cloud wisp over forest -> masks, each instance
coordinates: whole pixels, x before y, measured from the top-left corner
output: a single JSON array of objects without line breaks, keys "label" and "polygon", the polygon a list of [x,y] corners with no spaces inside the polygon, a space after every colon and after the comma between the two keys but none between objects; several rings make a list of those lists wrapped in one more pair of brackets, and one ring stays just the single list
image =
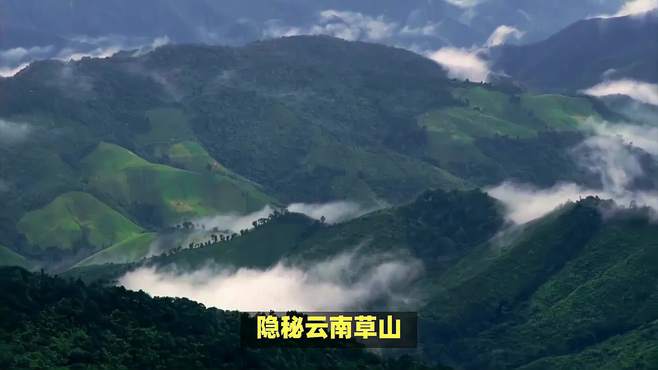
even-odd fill
[{"label": "cloud wisp over forest", "polygon": [[647,176],[642,163],[643,156],[651,156],[654,161],[658,156],[658,126],[633,123],[612,123],[590,118],[585,122],[592,134],[572,150],[572,155],[576,163],[599,177],[601,188],[592,188],[574,183],[559,183],[549,188],[540,188],[527,184],[521,184],[509,181],[487,189],[488,193],[504,203],[508,211],[508,218],[515,223],[524,223],[542,216],[546,214],[562,204],[592,195],[614,200],[622,206],[633,204],[650,207],[658,212],[658,194],[656,190],[638,187],[637,183]]},{"label": "cloud wisp over forest", "polygon": [[292,310],[315,311],[376,309],[389,309],[414,306],[417,299],[409,289],[412,283],[421,276],[423,269],[421,262],[409,257],[389,255],[363,255],[357,249],[310,265],[294,264],[284,260],[267,269],[210,266],[191,272],[179,272],[175,268],[159,269],[152,267],[141,267],[122,276],[118,282],[128,289],[145,291],[154,296],[186,297],[210,306],[225,309],[247,311],[281,311]]}]

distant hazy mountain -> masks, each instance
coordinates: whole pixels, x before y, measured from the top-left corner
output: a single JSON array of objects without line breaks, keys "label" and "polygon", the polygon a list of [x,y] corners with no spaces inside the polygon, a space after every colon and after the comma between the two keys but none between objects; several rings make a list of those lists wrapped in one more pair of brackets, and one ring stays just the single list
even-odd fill
[{"label": "distant hazy mountain", "polygon": [[597,18],[580,21],[545,40],[534,44],[523,46],[506,45],[495,51],[495,68],[532,87],[551,88],[587,88],[607,79],[631,78],[654,83],[658,81],[658,10],[641,15],[611,18]]},{"label": "distant hazy mountain", "polygon": [[120,0],[107,1],[97,0],[1,0],[0,7],[3,22],[0,34],[0,49],[42,47],[53,45],[57,48],[93,49],[93,45],[107,47],[111,40],[114,46],[131,46],[152,38],[167,36],[173,42],[191,42],[237,44],[282,34],[321,33],[353,39],[373,41],[419,49],[435,49],[444,45],[470,46],[483,43],[496,28],[503,24],[517,28],[525,33],[524,42],[542,39],[575,21],[595,14],[613,13],[624,0],[599,1],[589,0],[576,2],[558,1],[485,0],[481,1],[446,0],[375,1],[371,0],[324,0],[318,1],[288,0],[185,0],[144,0],[140,1]]}]

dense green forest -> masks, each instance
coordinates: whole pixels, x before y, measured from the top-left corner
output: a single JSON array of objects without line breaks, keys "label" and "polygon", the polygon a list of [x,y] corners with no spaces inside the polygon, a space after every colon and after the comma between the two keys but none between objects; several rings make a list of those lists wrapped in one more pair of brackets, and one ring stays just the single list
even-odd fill
[{"label": "dense green forest", "polygon": [[430,367],[420,364],[407,355],[386,359],[362,350],[350,349],[268,349],[256,350],[240,347],[239,330],[239,313],[206,308],[202,305],[185,299],[153,298],[142,292],[132,292],[120,287],[106,287],[34,273],[15,267],[2,267],[0,271],[0,283],[3,293],[0,299],[0,367],[6,369],[253,369],[338,369],[442,370],[446,367]]},{"label": "dense green forest", "polygon": [[[544,217],[525,225],[509,228],[501,234],[502,210],[497,201],[478,191],[462,192],[433,191],[423,194],[415,201],[401,207],[379,211],[342,224],[326,225],[298,214],[285,214],[237,239],[215,245],[163,255],[144,262],[148,266],[164,269],[174,266],[185,271],[194,271],[210,261],[263,269],[272,266],[283,257],[307,265],[324,260],[358,245],[363,255],[394,253],[422,258],[426,270],[409,289],[422,296],[420,342],[425,358],[465,369],[548,369],[560,368],[593,369],[656,369],[658,350],[658,332],[655,326],[658,314],[657,276],[658,246],[655,241],[658,229],[648,208],[622,208],[613,202],[592,197],[565,205]],[[68,276],[94,281],[112,281],[138,265],[102,265],[70,270]]]}]

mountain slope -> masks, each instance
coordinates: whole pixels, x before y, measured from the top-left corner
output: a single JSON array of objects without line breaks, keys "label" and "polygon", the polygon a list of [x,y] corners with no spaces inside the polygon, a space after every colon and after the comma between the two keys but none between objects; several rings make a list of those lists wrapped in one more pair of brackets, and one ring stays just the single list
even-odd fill
[{"label": "mountain slope", "polygon": [[[397,203],[408,200],[427,188],[435,187],[447,189],[463,187],[476,178],[464,171],[455,176],[463,164],[450,167],[445,164],[460,159],[460,152],[441,152],[442,148],[460,144],[458,138],[449,137],[437,142],[427,126],[419,121],[425,113],[453,108],[452,115],[464,121],[482,118],[477,106],[466,102],[465,97],[475,85],[457,83],[446,79],[440,67],[419,56],[402,50],[361,43],[351,43],[325,37],[295,37],[256,43],[237,49],[185,47],[163,47],[139,60],[147,69],[166,79],[168,86],[176,88],[190,115],[189,120],[195,132],[211,155],[222,159],[226,167],[261,184],[281,200],[312,202],[345,198],[376,204],[381,200]],[[510,106],[509,112],[487,114],[529,133],[555,129],[553,117],[528,115],[529,105]],[[577,115],[562,108],[564,104],[546,100],[542,109],[562,111],[573,118],[597,114],[586,101]],[[503,99],[514,100],[513,93],[500,91],[494,87],[483,87],[504,95]],[[486,133],[510,134],[510,131],[493,128]],[[471,160],[474,166],[487,162],[485,157]],[[574,124],[558,128],[577,129]],[[182,69],[189,73],[173,73]],[[487,168],[486,175],[494,171]]]},{"label": "mountain slope", "polygon": [[657,343],[650,335],[643,338],[638,347],[632,349],[625,347],[629,341],[636,341],[639,332],[652,333],[646,329],[657,317],[655,308],[658,301],[655,292],[656,277],[655,264],[658,259],[658,249],[652,237],[658,229],[651,221],[646,210],[616,210],[613,204],[594,199],[588,199],[568,206],[526,227],[524,231],[508,240],[495,240],[465,258],[432,283],[434,296],[423,311],[429,328],[426,341],[430,344],[439,338],[444,339],[428,347],[429,352],[440,358],[450,358],[472,369],[491,368],[510,369],[524,366],[549,369],[567,359],[586,358],[602,348],[610,348],[608,352],[599,352],[599,363],[618,363],[635,368],[644,363]]},{"label": "mountain slope", "polygon": [[0,79],[0,91],[12,91],[0,100],[0,116],[9,128],[21,133],[10,145],[0,146],[0,176],[4,185],[0,197],[5,207],[0,214],[0,242],[20,250],[26,245],[25,235],[16,226],[25,214],[42,208],[65,192],[81,191],[90,193],[142,227],[155,232],[179,222],[217,213],[245,214],[271,204],[351,200],[369,209],[408,202],[426,189],[462,189],[496,184],[509,178],[544,186],[569,181],[596,185],[596,180],[569,157],[569,149],[583,139],[580,122],[588,116],[600,117],[599,107],[587,98],[533,94],[503,86],[450,81],[436,63],[405,50],[326,37],[292,37],[254,43],[237,48],[190,45],[166,46],[141,56],[126,51],[108,59],[88,59],[67,63],[48,61],[35,63],[11,79]]},{"label": "mountain slope", "polygon": [[595,85],[607,78],[613,79],[628,78],[654,83],[658,82],[658,10],[641,15],[612,18],[597,18],[579,21],[545,40],[537,43],[523,46],[504,46],[495,51],[494,68],[503,71],[516,80],[534,88],[563,89],[573,90],[587,88]]},{"label": "mountain slope", "polygon": [[196,369],[325,369],[330,368],[353,369],[438,370],[444,367],[426,367],[407,356],[396,359],[385,359],[362,350],[340,349],[314,349],[254,350],[240,347],[240,313],[206,308],[202,305],[185,299],[153,298],[142,292],[130,292],[122,288],[94,286],[87,286],[82,283],[29,273],[19,268],[0,268],[0,287],[4,293],[0,296],[0,368],[30,368],[49,369],[74,368],[139,368],[178,369],[192,367]]},{"label": "mountain slope", "polygon": [[79,192],[70,192],[59,196],[43,208],[27,213],[18,224],[18,228],[26,237],[29,244],[36,250],[52,248],[73,251],[82,249],[95,250],[101,249],[137,235],[144,231],[144,230],[111,208],[101,202],[90,194]]},{"label": "mountain slope", "polygon": [[22,256],[16,253],[10,249],[4,246],[0,245],[0,265],[5,266],[17,266],[25,268],[29,268],[30,266],[29,262]]},{"label": "mountain slope", "polygon": [[[654,241],[658,228],[647,209],[621,208],[610,201],[590,198],[567,204],[541,219],[498,233],[502,220],[496,201],[479,192],[429,192],[410,205],[375,212],[342,224],[324,225],[293,214],[282,215],[233,240],[155,258],[147,262],[148,266],[166,269],[172,266],[194,270],[210,260],[220,264],[266,269],[281,260],[307,267],[345,252],[355,251],[364,255],[410,256],[423,261],[424,274],[408,289],[423,298],[419,307],[421,318],[421,347],[426,357],[466,369],[552,369],[577,364],[584,369],[595,368],[595,364],[650,369],[658,343],[655,333],[658,299],[655,289],[658,280],[658,246]],[[108,265],[70,271],[69,275],[113,280],[135,266]],[[273,240],[270,250],[262,240]],[[256,261],[248,255],[263,257]]]},{"label": "mountain slope", "polygon": [[415,201],[407,205],[375,212],[345,223],[334,225],[327,225],[300,214],[290,213],[276,214],[267,222],[231,240],[155,258],[151,261],[157,266],[176,265],[179,269],[192,271],[210,263],[236,267],[267,268],[282,260],[307,265],[330,258],[343,252],[349,252],[358,247],[359,253],[374,254],[405,251],[428,262],[440,262],[431,268],[440,269],[467,253],[470,248],[491,237],[503,223],[500,205],[481,191],[457,192],[436,191],[426,192]]},{"label": "mountain slope", "polygon": [[75,266],[82,266],[98,264],[119,263],[128,263],[137,261],[149,255],[152,243],[156,240],[156,233],[143,233],[136,236],[129,238],[123,240],[90,256],[77,263]]},{"label": "mountain slope", "polygon": [[[150,163],[125,149],[113,144],[100,143],[96,149],[81,161],[82,176],[91,191],[129,211],[134,217],[146,223],[161,226],[167,226],[187,219],[219,213],[249,213],[260,209],[272,200],[253,189],[248,189],[248,185],[238,183],[224,176],[214,176],[211,171],[205,169],[206,173],[177,169],[166,165]],[[198,162],[199,166],[208,165],[203,162]]]}]

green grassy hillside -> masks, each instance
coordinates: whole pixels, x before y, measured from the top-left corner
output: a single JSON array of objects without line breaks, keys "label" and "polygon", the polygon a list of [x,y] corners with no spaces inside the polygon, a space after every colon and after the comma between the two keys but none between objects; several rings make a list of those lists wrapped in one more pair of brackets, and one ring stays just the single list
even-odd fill
[{"label": "green grassy hillside", "polygon": [[129,263],[137,261],[149,255],[151,245],[156,238],[156,233],[142,233],[130,238],[123,240],[88,257],[76,264],[75,267],[91,265],[98,265],[110,263]]},{"label": "green grassy hillside", "polygon": [[[64,63],[56,61],[37,62],[13,78],[0,80],[0,90],[13,93],[0,100],[0,117],[27,130],[22,140],[0,148],[0,176],[6,189],[1,192],[0,243],[24,250],[29,242],[17,225],[27,215],[41,209],[62,194],[78,191],[89,193],[145,229],[156,232],[176,222],[219,213],[248,213],[268,203],[317,202],[350,200],[372,208],[407,203],[427,189],[470,189],[511,179],[546,187],[565,180],[596,186],[599,179],[574,162],[569,150],[584,138],[579,123],[584,117],[600,115],[592,101],[581,97],[536,94],[502,85],[475,84],[450,80],[436,63],[408,51],[379,45],[305,36],[259,42],[236,48],[183,45],[169,45],[135,58],[124,52],[110,58]],[[60,250],[70,250],[69,242],[65,240]]]},{"label": "green grassy hillside", "polygon": [[[573,160],[568,157],[569,149],[582,139],[582,123],[589,117],[601,117],[589,99],[556,95],[539,95],[517,92],[511,93],[480,86],[454,88],[452,95],[464,105],[436,109],[422,114],[418,119],[419,125],[425,128],[427,135],[427,143],[424,154],[435,163],[456,175],[481,185],[512,179],[544,186],[551,186],[557,181],[591,181],[585,172],[573,165]],[[518,168],[517,155],[505,157],[500,154],[521,146],[526,153],[522,156],[529,164],[523,168]],[[559,140],[550,140],[555,136]],[[553,158],[547,163],[546,158]]]},{"label": "green grassy hillside", "polygon": [[82,161],[82,173],[91,191],[127,210],[137,218],[158,225],[170,225],[183,220],[218,213],[248,213],[262,208],[270,199],[254,190],[241,188],[233,179],[216,177],[209,173],[200,173],[179,169],[164,165],[150,163],[125,149],[113,144],[102,143]]},{"label": "green grassy hillside", "polygon": [[70,192],[59,196],[43,208],[29,212],[18,222],[18,228],[26,237],[29,244],[37,250],[51,248],[65,250],[97,250],[108,247],[142,233],[143,229],[116,211],[89,194],[80,192]]}]

